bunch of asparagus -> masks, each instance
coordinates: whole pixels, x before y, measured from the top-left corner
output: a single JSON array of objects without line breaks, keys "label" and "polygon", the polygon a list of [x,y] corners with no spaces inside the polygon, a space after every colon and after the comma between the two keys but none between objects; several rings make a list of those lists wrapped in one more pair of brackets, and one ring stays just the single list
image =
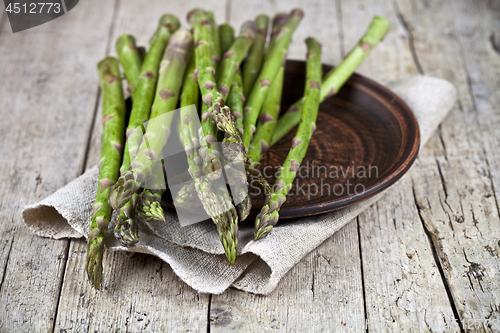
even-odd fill
[{"label": "bunch of asparagus", "polygon": [[[171,14],[163,15],[150,41],[149,49],[138,47],[133,36],[126,34],[117,39],[116,49],[120,61],[110,56],[99,62],[98,69],[102,93],[103,131],[98,188],[88,237],[87,271],[89,279],[96,288],[100,288],[103,271],[102,263],[105,238],[113,209],[119,212],[113,235],[126,247],[134,246],[138,240],[138,224],[145,222],[166,222],[160,201],[166,183],[161,153],[169,138],[175,110],[180,103],[181,111],[176,125],[179,139],[186,153],[189,177],[194,181],[180,189],[174,201],[176,207],[188,206],[198,201],[215,224],[229,263],[233,264],[236,258],[238,239],[238,222],[248,217],[252,202],[245,185],[252,183],[261,187],[266,196],[266,202],[255,221],[254,240],[266,237],[278,221],[280,208],[285,201],[315,128],[319,105],[324,99],[336,93],[387,32],[389,25],[385,18],[375,17],[361,40],[337,67],[322,78],[320,42],[311,37],[306,39],[307,51],[306,79],[304,96],[283,115],[279,115],[287,54],[292,36],[304,16],[302,9],[275,15],[272,21],[269,42],[267,38],[270,25],[269,16],[261,15],[243,24],[238,35],[228,23],[217,26],[213,12],[195,9],[186,15],[192,30],[179,30],[179,20]],[[290,151],[272,188],[255,167],[269,148],[299,124]],[[126,119],[125,98],[119,66],[119,61],[123,69],[132,101],[131,115]],[[190,112],[187,106],[198,105],[200,99],[201,114]],[[243,171],[234,167],[234,162],[245,166]],[[217,182],[224,175],[228,182]],[[202,125],[198,130],[196,116]]]}]

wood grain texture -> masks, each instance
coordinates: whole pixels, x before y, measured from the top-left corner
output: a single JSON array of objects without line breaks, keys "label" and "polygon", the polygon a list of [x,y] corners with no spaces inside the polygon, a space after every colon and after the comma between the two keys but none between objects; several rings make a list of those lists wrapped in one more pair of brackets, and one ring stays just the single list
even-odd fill
[{"label": "wood grain texture", "polygon": [[[499,135],[500,119],[498,115],[500,101],[496,92],[498,87],[500,58],[495,48],[495,32],[499,31],[500,23],[498,3],[481,1],[470,4],[458,2],[431,3],[416,1],[414,6],[407,7],[401,6],[401,15],[414,39],[415,54],[424,71],[448,79],[456,85],[459,93],[459,103],[441,127],[438,139],[432,142],[433,148],[429,153],[421,155],[419,163],[423,171],[415,184],[415,195],[423,222],[432,239],[462,325],[466,331],[496,331],[500,329],[499,297],[500,279],[499,241],[500,237],[500,223],[498,206]],[[454,12],[450,15],[448,8],[453,8]]]},{"label": "wood grain texture", "polygon": [[[432,254],[433,250],[420,221],[412,190],[412,180],[405,176],[400,182],[390,189],[379,202],[359,216],[359,229],[363,264],[365,295],[368,329],[375,331],[394,331],[402,327],[408,331],[457,331],[461,328],[456,322],[450,302],[447,296],[446,288]],[[364,22],[368,22],[373,15],[382,15],[390,21],[391,29],[384,39],[360,68],[359,72],[381,80],[391,80],[400,79],[417,73],[417,67],[412,56],[409,36],[399,21],[394,4],[386,1],[342,1],[342,17],[344,24],[344,37],[346,45],[354,45],[362,31]],[[421,175],[421,170],[414,165],[411,175]],[[413,183],[426,182],[421,178],[415,177]]]},{"label": "wood grain texture", "polygon": [[329,331],[334,332],[365,332],[365,322],[361,276],[358,252],[357,223],[353,221],[345,226],[291,269],[281,281],[277,289],[271,294],[267,296],[255,295],[232,289],[221,295],[212,295],[210,311],[210,322],[211,332],[254,332],[258,331],[311,332]]},{"label": "wood grain texture", "polygon": [[[113,2],[85,1],[75,10],[55,20],[34,29],[13,34],[8,25],[8,20],[4,20],[0,40],[1,77],[0,88],[3,97],[0,101],[0,131],[2,136],[0,174],[2,185],[0,189],[1,206],[0,217],[0,275],[2,279],[0,294],[0,331],[31,331],[44,332],[52,330],[63,276],[69,240],[55,241],[34,236],[24,225],[21,219],[21,210],[24,205],[40,200],[79,175],[82,171],[89,131],[92,124],[97,89],[95,65],[106,48],[107,35],[112,21]],[[96,6],[100,7],[101,11],[95,12]]]}]

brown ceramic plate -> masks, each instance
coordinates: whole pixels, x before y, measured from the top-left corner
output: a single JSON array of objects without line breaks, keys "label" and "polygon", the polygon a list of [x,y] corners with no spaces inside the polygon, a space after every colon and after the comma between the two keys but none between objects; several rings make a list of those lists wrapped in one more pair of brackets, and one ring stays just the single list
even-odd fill
[{"label": "brown ceramic plate", "polygon": [[[415,160],[419,148],[420,140],[418,125],[412,112],[405,102],[386,87],[359,74],[354,74],[337,94],[321,103],[317,121],[317,128],[312,138],[306,155],[285,203],[280,210],[280,218],[296,218],[330,212],[367,199],[385,190],[406,173]],[[302,96],[305,76],[305,61],[288,61],[286,67],[285,83],[281,110],[286,112],[287,108]],[[258,168],[268,177],[270,184],[274,183],[274,174],[285,159],[290,148],[295,129],[267,151]],[[253,207],[249,218],[257,216],[265,198],[252,186],[248,189],[252,195]],[[331,67],[324,64],[323,69],[325,74]]]}]

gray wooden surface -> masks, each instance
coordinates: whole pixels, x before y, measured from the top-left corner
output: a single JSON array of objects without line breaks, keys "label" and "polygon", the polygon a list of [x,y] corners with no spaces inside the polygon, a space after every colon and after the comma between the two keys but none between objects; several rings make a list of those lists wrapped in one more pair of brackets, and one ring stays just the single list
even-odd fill
[{"label": "gray wooden surface", "polygon": [[[185,1],[82,0],[73,10],[59,19],[33,29],[13,34],[4,13],[0,21],[0,157],[0,332],[141,331],[330,331],[339,332],[388,331],[437,332],[500,331],[500,93],[500,2],[492,0],[329,0]],[[96,293],[86,281],[84,264],[86,246],[84,240],[53,240],[33,236],[21,222],[21,207],[44,198],[97,162],[101,132],[96,62],[107,54],[114,54],[113,42],[121,33],[132,32],[145,45],[162,12],[176,13],[186,26],[185,13],[197,5],[212,9],[219,21],[226,21],[238,27],[243,21],[263,12],[270,14],[300,6],[307,12],[290,48],[289,59],[304,59],[305,47],[301,40],[312,34],[323,43],[324,63],[335,64],[355,44],[373,15],[384,15],[392,24],[391,32],[357,71],[383,82],[423,73],[451,80],[459,91],[459,102],[421,153],[412,170],[379,201],[302,260],[269,296],[259,296],[232,289],[221,295],[198,294],[177,278],[168,265],[153,257],[140,255],[131,258],[121,253],[106,253],[104,263],[106,270],[105,290]]]}]

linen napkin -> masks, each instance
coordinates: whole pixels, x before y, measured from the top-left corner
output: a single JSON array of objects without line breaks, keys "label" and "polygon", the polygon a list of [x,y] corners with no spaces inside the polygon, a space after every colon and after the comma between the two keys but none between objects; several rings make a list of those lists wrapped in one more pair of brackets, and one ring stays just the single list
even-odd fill
[{"label": "linen napkin", "polygon": [[[231,287],[258,294],[268,294],[274,290],[283,276],[305,256],[380,198],[383,192],[371,198],[343,209],[320,215],[281,222],[275,227],[269,236],[256,242],[252,241],[253,233],[253,223],[243,222],[240,228],[238,255],[234,266],[229,265],[219,240],[215,225],[209,221],[181,227],[175,214],[168,211],[165,212],[167,223],[145,226],[141,224],[139,232],[140,239],[136,246],[127,249],[114,239],[113,232],[115,218],[111,222],[105,243],[108,249],[152,254],[167,262],[182,280],[199,292],[219,294]],[[58,239],[71,237],[76,238],[87,237],[98,180],[98,170],[95,166],[79,177],[40,202],[25,207],[22,214],[25,222],[34,233],[40,236]],[[418,121],[421,135],[421,149],[456,102],[456,89],[450,82],[437,78],[419,75],[400,81],[389,83],[388,87],[403,99],[413,111]]]}]

